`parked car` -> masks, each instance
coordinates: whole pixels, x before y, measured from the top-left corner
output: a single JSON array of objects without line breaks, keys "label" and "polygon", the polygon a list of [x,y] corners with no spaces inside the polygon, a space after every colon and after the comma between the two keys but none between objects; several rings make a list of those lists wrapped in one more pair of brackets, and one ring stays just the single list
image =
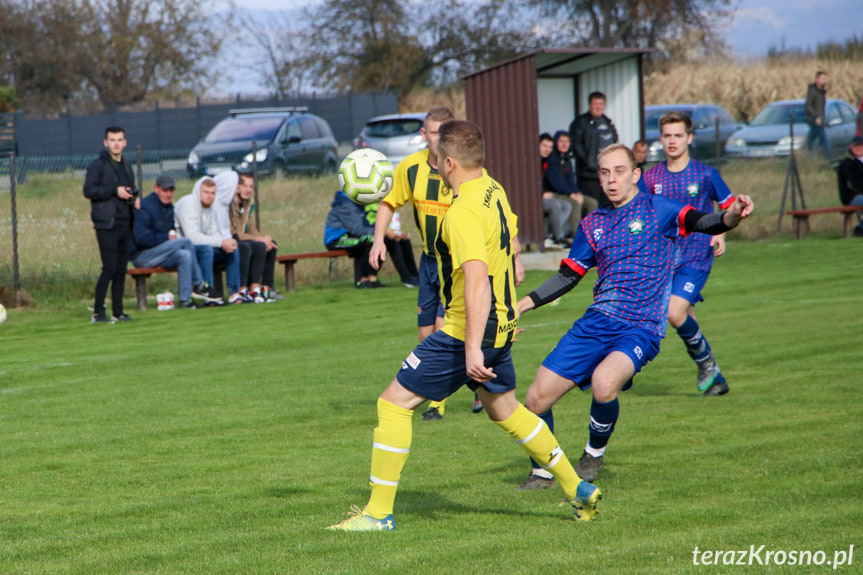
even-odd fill
[{"label": "parked car", "polygon": [[422,113],[409,113],[372,117],[366,124],[362,131],[354,140],[354,149],[365,148],[372,148],[386,155],[394,167],[402,160],[409,155],[426,148],[427,144],[420,133],[426,114]]},{"label": "parked car", "polygon": [[[749,125],[732,134],[727,141],[726,148],[729,157],[752,158],[789,156],[792,146],[792,142],[789,126],[789,117],[793,117],[793,149],[798,150],[805,149],[809,128],[805,120],[805,101],[801,99],[775,102],[768,105],[752,119]],[[831,148],[833,159],[838,160],[845,154],[856,129],[857,111],[849,104],[840,100],[828,99],[826,103],[826,129]]]},{"label": "parked car", "polygon": [[[659,139],[660,133],[658,122],[661,116],[669,112],[678,111],[686,114],[693,120],[693,140],[690,146],[690,156],[706,163],[716,162],[718,141],[721,159],[725,154],[725,144],[728,137],[734,132],[741,127],[725,109],[718,105],[706,104],[674,104],[674,105],[645,106],[645,135],[648,145],[648,162],[657,162],[665,160],[665,156],[662,145]],[[719,121],[719,137],[717,140],[716,125],[717,117]]]},{"label": "parked car", "polygon": [[193,149],[188,156],[187,171],[193,177],[215,174],[225,170],[249,171],[253,170],[252,141],[256,142],[256,155],[259,176],[273,175],[279,177],[296,174],[327,175],[335,173],[338,163],[338,145],[327,122],[318,116],[308,113],[305,107],[282,107],[278,108],[256,108],[231,110],[228,117],[220,122]]}]

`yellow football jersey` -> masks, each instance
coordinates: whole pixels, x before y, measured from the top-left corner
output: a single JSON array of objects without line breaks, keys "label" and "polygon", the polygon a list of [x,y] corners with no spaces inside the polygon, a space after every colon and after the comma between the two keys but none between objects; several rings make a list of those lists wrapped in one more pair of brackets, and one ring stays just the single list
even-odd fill
[{"label": "yellow football jersey", "polygon": [[458,195],[443,220],[436,245],[443,303],[446,311],[443,332],[464,342],[465,326],[464,275],[461,267],[464,262],[478,260],[486,263],[492,292],[491,309],[482,343],[482,347],[502,347],[513,339],[517,324],[517,300],[515,282],[515,253],[512,240],[517,236],[517,216],[512,212],[505,192],[500,184],[484,173],[482,177],[461,184]]},{"label": "yellow football jersey", "polygon": [[415,221],[423,240],[423,251],[433,258],[435,254],[434,248],[440,223],[452,203],[452,191],[443,185],[437,170],[432,168],[428,162],[429,153],[427,149],[412,154],[400,162],[396,168],[392,189],[383,200],[396,209],[411,201],[413,208]]}]

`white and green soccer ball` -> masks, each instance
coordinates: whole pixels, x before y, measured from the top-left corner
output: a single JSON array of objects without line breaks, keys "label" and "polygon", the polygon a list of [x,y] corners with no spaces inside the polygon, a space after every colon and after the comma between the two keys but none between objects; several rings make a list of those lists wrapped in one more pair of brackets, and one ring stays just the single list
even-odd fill
[{"label": "white and green soccer ball", "polygon": [[345,194],[353,201],[361,205],[367,205],[379,202],[388,194],[393,184],[394,174],[392,165],[385,155],[375,150],[368,148],[352,151],[341,163],[339,170],[339,181]]},{"label": "white and green soccer ball", "polygon": [[0,324],[4,323],[6,321],[7,317],[7,311],[4,305],[0,303]]}]

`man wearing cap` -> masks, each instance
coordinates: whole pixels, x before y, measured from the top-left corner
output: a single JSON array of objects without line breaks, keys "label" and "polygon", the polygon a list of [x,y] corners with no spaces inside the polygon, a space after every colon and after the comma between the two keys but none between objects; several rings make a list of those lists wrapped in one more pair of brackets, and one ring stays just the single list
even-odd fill
[{"label": "man wearing cap", "polygon": [[195,305],[191,300],[192,295],[210,302],[220,300],[205,281],[197,261],[193,241],[187,238],[179,238],[175,228],[175,216],[172,201],[175,185],[174,178],[164,174],[156,178],[153,192],[142,200],[133,233],[134,247],[132,253],[132,261],[135,266],[141,268],[161,266],[177,268],[178,284],[178,307],[182,309],[195,309]]},{"label": "man wearing cap", "polygon": [[[843,205],[863,206],[863,136],[856,136],[850,144],[848,154],[840,163],[837,169],[837,175],[840,199]],[[863,210],[857,213],[860,221],[854,230],[854,236],[863,237]]]}]

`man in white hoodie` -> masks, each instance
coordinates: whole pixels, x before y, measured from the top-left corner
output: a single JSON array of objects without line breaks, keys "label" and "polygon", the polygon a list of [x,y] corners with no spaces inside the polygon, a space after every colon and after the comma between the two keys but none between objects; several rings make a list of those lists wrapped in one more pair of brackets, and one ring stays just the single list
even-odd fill
[{"label": "man in white hoodie", "polygon": [[176,229],[182,236],[190,239],[195,246],[196,256],[205,280],[212,286],[214,278],[213,264],[224,262],[225,266],[227,284],[230,295],[228,300],[231,304],[239,301],[239,253],[236,242],[231,236],[227,216],[227,207],[217,201],[217,183],[213,178],[205,177],[197,181],[191,194],[180,199],[175,206]]}]

